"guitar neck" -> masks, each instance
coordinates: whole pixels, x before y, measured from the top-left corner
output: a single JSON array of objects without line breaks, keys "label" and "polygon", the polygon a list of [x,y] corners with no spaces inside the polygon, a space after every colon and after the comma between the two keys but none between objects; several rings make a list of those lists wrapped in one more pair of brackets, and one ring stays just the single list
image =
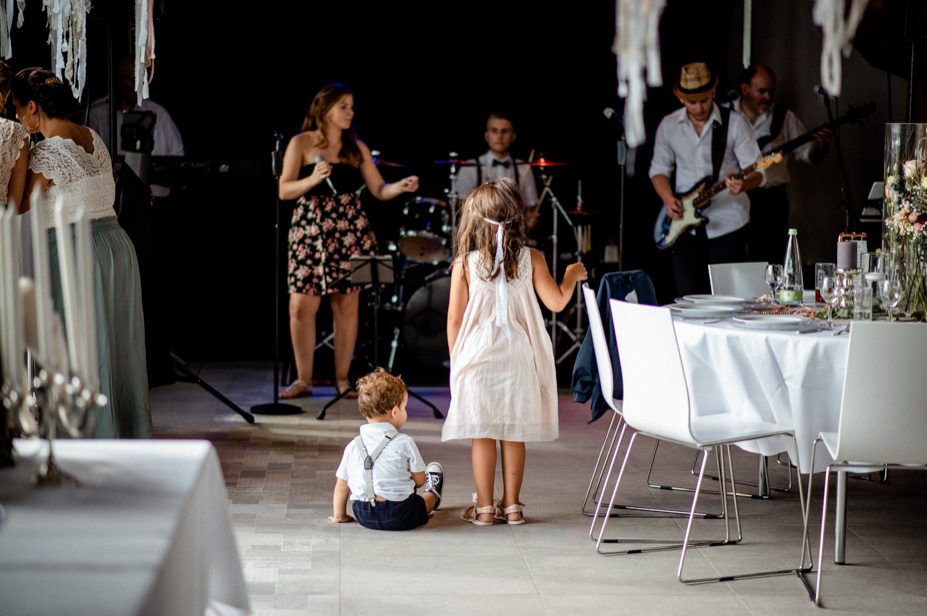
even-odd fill
[{"label": "guitar neck", "polygon": [[[726,188],[726,181],[722,181],[702,193],[699,202],[702,203],[706,202],[721,191]],[[736,172],[733,177],[739,180],[743,178],[750,173],[756,170],[757,166],[757,162],[755,162]]]},{"label": "guitar neck", "polygon": [[875,103],[871,102],[866,105],[861,107],[855,107],[850,111],[831,122],[825,124],[793,139],[771,150],[771,152],[777,152],[782,154],[786,154],[815,139],[814,134],[821,128],[827,127],[833,129],[845,122],[850,121],[858,121],[872,113],[875,108]]}]

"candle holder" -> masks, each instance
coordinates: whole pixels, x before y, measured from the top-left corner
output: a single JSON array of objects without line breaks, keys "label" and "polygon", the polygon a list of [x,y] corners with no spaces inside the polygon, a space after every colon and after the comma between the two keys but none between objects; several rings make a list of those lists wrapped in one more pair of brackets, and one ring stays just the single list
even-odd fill
[{"label": "candle holder", "polygon": [[13,388],[4,388],[4,404],[18,410],[14,414],[23,435],[43,437],[48,441],[48,457],[40,466],[35,476],[29,480],[36,486],[76,486],[80,482],[59,468],[54,455],[54,442],[59,424],[67,435],[76,438],[90,436],[95,423],[96,411],[107,403],[106,396],[92,391],[75,376],[70,379],[60,373],[51,373],[42,367],[33,380],[33,391],[27,396],[23,396]]},{"label": "candle holder", "polygon": [[862,273],[861,269],[851,268],[853,269],[836,269],[836,275],[840,298],[837,304],[837,309],[843,309],[852,310],[853,306],[853,292],[856,286],[857,281]]}]

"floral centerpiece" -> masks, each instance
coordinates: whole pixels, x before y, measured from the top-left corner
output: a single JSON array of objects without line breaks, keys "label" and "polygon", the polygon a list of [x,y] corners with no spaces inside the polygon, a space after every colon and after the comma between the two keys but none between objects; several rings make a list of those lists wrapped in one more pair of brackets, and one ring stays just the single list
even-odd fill
[{"label": "floral centerpiece", "polygon": [[889,254],[891,271],[901,277],[904,284],[906,301],[898,308],[903,312],[920,320],[927,318],[927,124],[886,124],[885,161],[885,193],[884,248]]}]

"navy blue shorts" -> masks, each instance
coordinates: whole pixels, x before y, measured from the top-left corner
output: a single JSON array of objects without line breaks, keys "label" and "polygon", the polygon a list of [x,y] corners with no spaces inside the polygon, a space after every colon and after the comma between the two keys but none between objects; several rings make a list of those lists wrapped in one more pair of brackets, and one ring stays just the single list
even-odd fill
[{"label": "navy blue shorts", "polygon": [[426,504],[422,496],[414,493],[403,501],[376,501],[376,505],[372,506],[368,501],[353,500],[353,513],[358,523],[367,528],[378,530],[409,530],[427,524],[428,516]]}]

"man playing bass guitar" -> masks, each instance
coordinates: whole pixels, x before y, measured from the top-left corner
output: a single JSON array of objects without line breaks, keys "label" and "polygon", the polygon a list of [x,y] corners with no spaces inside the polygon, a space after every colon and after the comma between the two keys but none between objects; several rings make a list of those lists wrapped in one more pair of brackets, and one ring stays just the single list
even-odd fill
[{"label": "man playing bass guitar", "polygon": [[[663,202],[666,216],[678,220],[684,218],[683,203],[677,195],[686,195],[699,188],[700,181],[707,176],[725,179],[726,189],[717,193],[700,213],[708,221],[683,233],[672,242],[672,259],[677,295],[711,292],[707,264],[744,261],[746,257],[745,227],[749,221],[750,203],[746,192],[765,183],[764,171],[751,171],[739,179],[734,175],[737,170],[750,168],[761,156],[753,131],[744,118],[719,107],[714,101],[718,79],[704,63],[692,63],[682,67],[680,79],[672,88],[683,107],[665,117],[657,129],[649,175],[655,190]],[[675,169],[675,192],[669,178]]]}]

